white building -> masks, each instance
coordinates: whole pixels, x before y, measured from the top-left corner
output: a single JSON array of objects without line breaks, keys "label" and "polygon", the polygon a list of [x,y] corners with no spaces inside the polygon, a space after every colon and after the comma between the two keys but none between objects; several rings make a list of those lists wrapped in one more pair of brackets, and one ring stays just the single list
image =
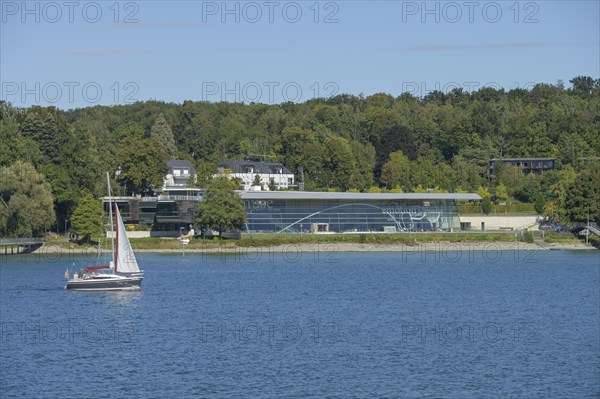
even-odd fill
[{"label": "white building", "polygon": [[[274,184],[277,190],[288,189],[295,186],[294,181],[294,175],[281,163],[275,163],[255,161],[225,161],[218,164],[220,173],[227,171],[232,177],[241,181],[245,191],[270,191],[269,185]],[[260,177],[261,186],[255,186],[253,184],[257,175]]]},{"label": "white building", "polygon": [[163,190],[173,187],[186,187],[196,182],[196,172],[189,161],[185,160],[169,160],[167,163],[168,171],[164,178],[163,186]]}]

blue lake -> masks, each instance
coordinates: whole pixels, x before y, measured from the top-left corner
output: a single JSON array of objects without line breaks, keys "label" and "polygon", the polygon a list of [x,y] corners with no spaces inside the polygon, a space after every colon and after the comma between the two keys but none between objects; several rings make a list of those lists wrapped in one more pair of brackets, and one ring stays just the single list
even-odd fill
[{"label": "blue lake", "polygon": [[31,255],[0,257],[0,398],[70,398],[301,397],[493,398],[600,398],[600,253],[559,251],[474,253],[418,254],[386,253],[340,253],[323,251],[319,253],[220,255],[138,255],[139,262],[147,274],[140,292],[76,292],[64,290],[63,272],[74,262],[78,268],[87,262],[81,257]]}]

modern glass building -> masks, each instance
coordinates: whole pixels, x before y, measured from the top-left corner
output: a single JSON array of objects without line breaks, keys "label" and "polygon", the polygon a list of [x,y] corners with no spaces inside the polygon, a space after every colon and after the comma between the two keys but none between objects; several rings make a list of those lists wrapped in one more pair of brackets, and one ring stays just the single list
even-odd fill
[{"label": "modern glass building", "polygon": [[460,229],[460,222],[456,206],[456,200],[481,200],[477,194],[387,193],[346,193],[279,191],[267,192],[241,192],[247,212],[246,232],[269,233],[326,233],[423,231]]},{"label": "modern glass building", "polygon": [[[456,206],[456,200],[481,200],[477,194],[392,193],[343,193],[291,191],[241,191],[240,194],[247,212],[247,223],[244,230],[250,233],[320,233],[384,232],[456,230],[460,229],[460,221]],[[203,189],[188,189],[188,191],[170,191],[157,197],[138,198],[134,197],[119,197],[115,198],[126,224],[136,226],[141,224],[151,228],[152,235],[163,235],[170,231],[175,236],[180,234],[180,228],[188,229],[195,224],[198,204],[203,200]],[[108,198],[105,198],[105,212],[108,216]]]}]

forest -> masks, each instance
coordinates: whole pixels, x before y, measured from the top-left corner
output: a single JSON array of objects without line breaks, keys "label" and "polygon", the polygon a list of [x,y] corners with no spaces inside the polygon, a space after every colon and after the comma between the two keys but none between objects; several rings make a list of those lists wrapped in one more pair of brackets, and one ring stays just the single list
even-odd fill
[{"label": "forest", "polygon": [[[62,231],[62,221],[70,217],[79,201],[90,194],[97,198],[106,194],[105,172],[120,169],[119,184],[113,182],[115,190],[122,194],[148,194],[161,185],[167,159],[189,159],[198,172],[198,186],[203,187],[216,171],[217,162],[259,156],[266,160],[281,162],[299,178],[303,169],[306,190],[374,192],[477,192],[494,202],[531,203],[542,201],[543,212],[551,219],[564,222],[585,220],[589,209],[592,220],[600,221],[600,79],[579,76],[570,80],[568,87],[560,80],[555,84],[539,83],[529,90],[484,88],[473,92],[455,89],[447,93],[434,91],[419,99],[407,93],[397,96],[381,93],[369,96],[344,94],[325,99],[313,99],[303,103],[261,104],[185,101],[181,104],[152,101],[113,106],[94,106],[70,110],[36,106],[18,108],[7,102],[0,102],[0,234],[23,236],[39,234],[49,229]],[[488,177],[488,160],[501,157],[551,157],[557,159],[562,168],[541,175],[525,174],[513,167],[499,167]]]}]

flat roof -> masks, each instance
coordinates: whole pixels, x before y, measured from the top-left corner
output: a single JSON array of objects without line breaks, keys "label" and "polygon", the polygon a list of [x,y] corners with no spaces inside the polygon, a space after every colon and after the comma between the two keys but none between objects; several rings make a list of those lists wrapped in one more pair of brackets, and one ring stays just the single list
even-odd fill
[{"label": "flat roof", "polygon": [[538,160],[542,160],[540,161],[547,160],[556,160],[556,158],[549,158],[531,157],[524,157],[520,158],[494,158],[489,161],[519,161]]},{"label": "flat roof", "polygon": [[[237,191],[240,195],[242,199],[255,200],[298,200],[302,199],[319,200],[419,200],[479,200],[483,199],[477,193],[364,193],[342,192],[319,192],[297,191]],[[168,196],[161,196],[159,197],[113,197],[113,201],[126,201],[134,199],[144,202],[155,201],[165,202]],[[102,197],[103,202],[109,201],[111,197]]]},{"label": "flat roof", "polygon": [[317,192],[295,191],[241,191],[239,193],[244,200],[258,200],[262,199],[279,200],[287,200],[312,199],[317,200],[321,199],[334,200],[479,200],[483,199],[476,193],[363,193],[341,192]]}]

